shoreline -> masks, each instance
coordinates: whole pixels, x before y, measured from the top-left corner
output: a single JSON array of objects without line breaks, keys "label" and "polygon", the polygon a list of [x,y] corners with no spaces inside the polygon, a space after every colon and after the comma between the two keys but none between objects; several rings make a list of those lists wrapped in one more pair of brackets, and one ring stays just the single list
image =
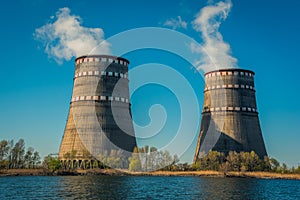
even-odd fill
[{"label": "shoreline", "polygon": [[300,180],[300,174],[285,174],[270,172],[230,172],[208,171],[165,171],[143,172],[132,172],[127,170],[105,169],[92,169],[84,170],[64,171],[50,172],[43,169],[11,169],[7,170],[0,170],[0,177],[19,176],[180,176],[184,177],[188,176],[201,177],[211,177],[234,178],[250,178],[273,179],[279,179],[296,180]]}]

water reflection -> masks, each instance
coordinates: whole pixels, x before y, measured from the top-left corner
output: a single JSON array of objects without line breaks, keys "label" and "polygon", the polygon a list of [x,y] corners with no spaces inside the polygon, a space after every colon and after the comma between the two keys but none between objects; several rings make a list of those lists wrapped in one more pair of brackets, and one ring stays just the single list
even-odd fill
[{"label": "water reflection", "polygon": [[216,178],[194,177],[149,177],[111,176],[70,176],[66,177],[0,177],[0,199],[300,199],[300,181],[294,180],[271,180],[244,178]]},{"label": "water reflection", "polygon": [[58,182],[58,188],[61,188],[57,192],[57,196],[63,198],[68,197],[72,197],[72,199],[97,199],[101,196],[101,199],[128,199],[131,190],[134,186],[131,182],[129,177],[116,176],[112,177],[108,176],[95,177],[91,176],[86,176],[82,177],[78,176],[76,177],[59,177],[60,179]]}]

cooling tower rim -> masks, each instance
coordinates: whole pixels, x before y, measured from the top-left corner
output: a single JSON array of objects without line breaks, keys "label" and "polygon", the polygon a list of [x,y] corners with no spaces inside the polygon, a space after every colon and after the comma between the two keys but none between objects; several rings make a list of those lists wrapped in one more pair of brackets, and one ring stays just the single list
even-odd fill
[{"label": "cooling tower rim", "polygon": [[99,54],[93,54],[91,55],[84,55],[80,56],[75,59],[75,63],[78,59],[87,58],[108,58],[122,60],[128,63],[128,64],[130,63],[129,60],[125,59],[126,58],[111,55]]},{"label": "cooling tower rim", "polygon": [[205,73],[204,76],[205,76],[212,73],[219,72],[227,72],[229,71],[234,72],[238,71],[236,72],[247,72],[252,74],[255,75],[255,72],[247,69],[233,68],[228,68],[226,69],[221,69],[210,71]]}]

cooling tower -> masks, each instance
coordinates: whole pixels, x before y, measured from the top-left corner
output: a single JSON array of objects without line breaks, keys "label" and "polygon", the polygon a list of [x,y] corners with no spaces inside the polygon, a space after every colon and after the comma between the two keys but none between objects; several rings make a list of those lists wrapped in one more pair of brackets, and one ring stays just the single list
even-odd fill
[{"label": "cooling tower", "polygon": [[205,80],[204,101],[200,131],[195,154],[194,161],[206,154],[211,150],[222,152],[226,154],[230,151],[234,151],[238,152],[243,151],[248,152],[253,150],[262,158],[267,155],[263,139],[259,121],[256,100],[254,82],[254,72],[248,70],[236,69],[223,69],[220,70],[209,72],[205,74]]},{"label": "cooling tower", "polygon": [[131,106],[129,98],[128,78],[127,74],[129,61],[124,58],[104,55],[89,55],[79,57],[75,60],[76,64],[72,97],[67,121],[59,152],[59,157],[64,167],[82,167],[91,166],[110,156],[119,156],[126,161],[136,145],[136,141],[131,116]]}]

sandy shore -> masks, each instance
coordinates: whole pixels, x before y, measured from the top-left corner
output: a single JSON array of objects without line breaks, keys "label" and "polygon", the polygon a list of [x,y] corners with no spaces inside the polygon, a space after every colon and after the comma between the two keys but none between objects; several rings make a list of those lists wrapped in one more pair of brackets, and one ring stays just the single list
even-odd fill
[{"label": "sandy shore", "polygon": [[0,170],[0,177],[3,176],[57,176],[72,175],[76,176],[81,175],[93,175],[116,176],[188,176],[211,177],[247,177],[252,178],[275,179],[289,179],[300,180],[300,174],[285,174],[266,172],[229,172],[223,173],[225,172],[211,171],[166,171],[144,172],[131,172],[126,170],[104,169],[79,170],[73,171],[59,171],[55,173],[48,172],[43,169],[11,169],[9,170]]}]

